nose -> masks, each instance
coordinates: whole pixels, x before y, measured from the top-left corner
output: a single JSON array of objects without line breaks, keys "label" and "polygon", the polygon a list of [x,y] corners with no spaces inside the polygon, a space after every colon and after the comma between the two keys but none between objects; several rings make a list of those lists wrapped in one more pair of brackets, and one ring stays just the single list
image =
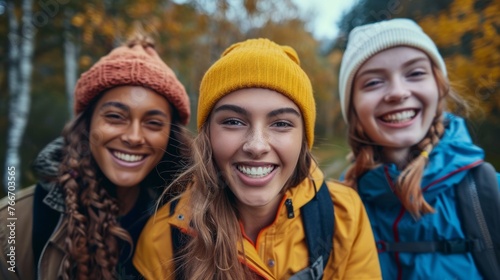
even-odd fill
[{"label": "nose", "polygon": [[247,138],[243,146],[243,151],[248,154],[253,158],[258,158],[262,156],[270,151],[269,137],[263,129],[253,129],[247,136]]},{"label": "nose", "polygon": [[386,95],[384,96],[384,100],[387,102],[401,102],[407,99],[411,95],[411,91],[404,81],[398,78],[392,79],[392,82],[391,82]]},{"label": "nose", "polygon": [[135,146],[144,144],[145,141],[142,129],[141,124],[137,122],[132,122],[126,129],[126,131],[122,134],[121,139],[126,143],[131,146]]}]

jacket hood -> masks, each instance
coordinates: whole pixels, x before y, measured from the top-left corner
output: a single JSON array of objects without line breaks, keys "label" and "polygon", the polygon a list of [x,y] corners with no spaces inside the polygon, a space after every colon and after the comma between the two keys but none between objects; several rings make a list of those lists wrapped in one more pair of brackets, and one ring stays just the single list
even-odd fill
[{"label": "jacket hood", "polygon": [[[445,112],[445,131],[443,136],[437,146],[433,149],[429,155],[429,161],[424,170],[421,186],[426,190],[424,194],[426,201],[430,200],[443,190],[452,187],[463,179],[467,172],[459,172],[461,169],[466,170],[468,165],[484,159],[484,153],[481,148],[473,144],[463,119],[457,116]],[[363,200],[377,205],[393,206],[400,203],[399,200],[392,191],[390,184],[396,181],[401,171],[397,168],[395,164],[383,164],[374,169],[367,172],[358,180],[359,193]]]},{"label": "jacket hood", "polygon": [[58,137],[43,148],[41,152],[37,156],[33,162],[32,166],[33,170],[40,181],[39,183],[43,186],[46,191],[49,191],[56,183],[58,175],[59,167],[62,161],[64,140],[63,137]]}]

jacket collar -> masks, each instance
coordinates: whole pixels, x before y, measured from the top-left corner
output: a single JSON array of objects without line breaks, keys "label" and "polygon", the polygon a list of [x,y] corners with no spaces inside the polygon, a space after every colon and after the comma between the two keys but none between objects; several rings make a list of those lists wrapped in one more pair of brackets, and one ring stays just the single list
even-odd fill
[{"label": "jacket collar", "polygon": [[299,209],[313,198],[321,186],[324,179],[324,175],[315,162],[312,162],[310,169],[310,173],[309,177],[303,180],[298,186],[292,187],[287,190],[285,194],[287,198],[292,199],[293,205],[295,209]]}]

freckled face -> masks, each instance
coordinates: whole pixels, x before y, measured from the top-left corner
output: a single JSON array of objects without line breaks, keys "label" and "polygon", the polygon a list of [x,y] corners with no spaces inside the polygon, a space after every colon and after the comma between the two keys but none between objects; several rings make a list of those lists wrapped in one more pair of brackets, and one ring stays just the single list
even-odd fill
[{"label": "freckled face", "polygon": [[210,130],[210,138],[214,159],[225,180],[237,198],[239,203],[251,207],[269,207],[269,209],[275,209],[282,199],[280,192],[293,173],[296,167],[304,138],[304,129],[302,117],[299,109],[295,103],[280,93],[271,90],[259,88],[240,89],[227,95],[219,100],[214,107],[209,120]]},{"label": "freckled face", "polygon": [[395,47],[377,53],[364,63],[355,76],[353,86],[353,105],[357,116],[364,130],[373,141],[384,148],[384,152],[400,151],[407,155],[411,147],[421,141],[427,133],[437,112],[439,92],[432,70],[432,65],[428,56],[423,52],[417,49],[409,47]]},{"label": "freckled face", "polygon": [[92,155],[105,176],[116,186],[125,188],[136,187],[152,170],[162,158],[168,143],[172,118],[172,110],[167,100],[153,91],[146,88],[134,86],[124,86],[114,88],[104,93],[97,103],[92,116],[90,128],[90,147]]}]

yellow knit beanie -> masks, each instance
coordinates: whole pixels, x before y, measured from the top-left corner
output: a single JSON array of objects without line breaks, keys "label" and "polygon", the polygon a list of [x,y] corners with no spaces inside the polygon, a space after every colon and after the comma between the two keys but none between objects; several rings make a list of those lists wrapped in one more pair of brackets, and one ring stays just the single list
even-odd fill
[{"label": "yellow knit beanie", "polygon": [[300,62],[296,51],[288,46],[281,46],[267,39],[250,39],[245,41],[234,44],[225,50],[220,59],[213,64],[206,72],[201,82],[198,105],[197,126],[199,130],[206,121],[216,103],[224,96],[237,90],[247,88],[264,88],[273,90],[284,95],[293,101],[299,108],[303,117],[307,142],[310,149],[314,141],[314,129],[316,114],[316,110],[312,87],[311,83],[307,75],[300,66]]}]

